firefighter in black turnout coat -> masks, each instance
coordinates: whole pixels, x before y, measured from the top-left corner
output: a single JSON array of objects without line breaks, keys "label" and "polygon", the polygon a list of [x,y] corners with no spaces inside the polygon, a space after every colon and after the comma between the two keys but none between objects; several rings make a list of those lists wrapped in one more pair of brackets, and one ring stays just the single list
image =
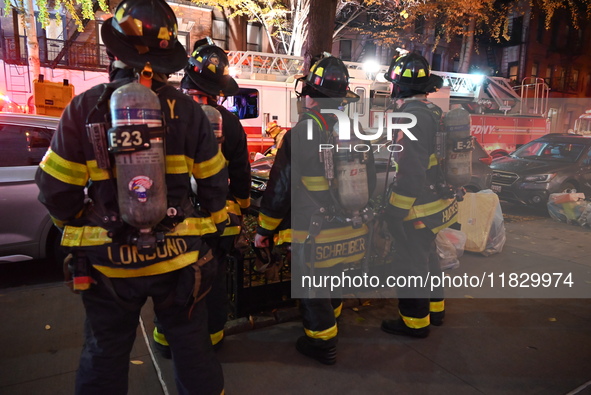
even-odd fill
[{"label": "firefighter in black turnout coat", "polygon": [[[232,222],[227,225],[221,238],[211,239],[212,249],[217,265],[217,274],[211,290],[206,298],[209,331],[212,343],[216,349],[221,346],[224,336],[224,328],[228,314],[226,280],[227,255],[232,252],[235,240],[240,231],[242,211],[250,206],[250,164],[247,146],[247,136],[238,118],[216,102],[218,96],[232,96],[238,92],[238,86],[235,81],[229,74],[229,63],[226,53],[208,38],[196,41],[180,87],[197,102],[210,108],[205,108],[216,118],[212,124],[221,133],[217,139],[227,163],[229,179],[229,193],[226,206]],[[170,354],[164,334],[159,331],[160,327],[156,325],[153,336],[157,347],[166,358]],[[242,257],[234,254],[237,260]],[[210,112],[212,108],[218,111]],[[221,125],[218,119],[221,115]]]},{"label": "firefighter in black turnout coat", "polygon": [[[327,178],[325,166],[321,161],[320,144],[330,142],[338,119],[333,114],[321,113],[322,109],[337,109],[345,100],[354,101],[360,98],[348,89],[348,70],[340,59],[330,56],[325,56],[313,64],[308,75],[304,77],[302,91],[297,93],[303,108],[297,125],[287,132],[277,153],[268,184],[262,200],[255,243],[256,247],[267,247],[279,227],[289,218],[291,209],[292,243],[292,273],[326,275],[340,272],[342,264],[359,261],[365,256],[367,225],[354,226],[346,222],[335,207],[334,187]],[[300,304],[305,335],[297,340],[296,347],[299,352],[324,364],[330,365],[336,363],[337,325],[336,320],[342,308],[341,300],[324,288],[302,298]],[[369,184],[364,192],[368,195],[375,184],[375,179]],[[370,154],[366,161],[373,170],[373,158]],[[292,295],[294,295],[294,284],[298,276],[292,274]],[[309,126],[313,132],[308,136]]]},{"label": "firefighter in black turnout coat", "polygon": [[[211,286],[214,270],[210,248],[203,242],[202,235],[221,233],[228,218],[225,205],[228,190],[225,163],[208,121],[199,105],[167,83],[167,75],[184,67],[187,62],[187,53],[177,38],[177,22],[173,10],[163,0],[123,0],[102,27],[101,34],[109,52],[119,62],[118,67],[134,73],[113,71],[114,82],[96,86],[74,98],[64,112],[50,147],[37,172],[36,181],[40,189],[39,199],[48,209],[57,226],[63,229],[62,245],[72,256],[73,287],[80,292],[86,313],[85,342],[76,376],[76,394],[127,394],[128,388],[129,356],[133,346],[141,310],[149,296],[153,299],[155,314],[165,330],[172,351],[178,394],[221,394],[224,388],[222,371],[210,341],[204,297]],[[131,183],[122,182],[123,168],[130,163],[116,158],[138,158],[139,154],[152,155],[157,144],[155,136],[165,141],[160,163],[164,162],[160,178],[151,178],[141,173],[148,167],[143,164]],[[146,114],[151,114],[162,127],[146,127],[151,147],[146,150],[137,149],[130,153],[120,153],[112,149],[141,139],[142,149],[148,145],[138,127],[113,127],[114,115],[108,123],[109,114],[124,114],[146,125]],[[140,219],[154,203],[155,188],[162,188],[163,213],[157,225],[139,230],[130,223],[125,203],[138,207]],[[129,86],[144,93],[132,99],[145,103],[145,97],[152,97],[162,110],[130,107],[115,111],[113,106]],[[196,211],[191,201],[191,174],[196,178],[202,212]],[[118,78],[132,74],[139,76],[140,86],[135,78]],[[107,140],[107,131],[110,136],[122,136]],[[112,151],[107,152],[103,143]]]},{"label": "firefighter in black turnout coat", "polygon": [[[413,276],[441,276],[441,270],[435,255],[435,238],[439,230],[456,223],[457,204],[452,191],[443,183],[441,166],[435,153],[436,145],[436,134],[439,129],[442,112],[440,108],[427,100],[427,94],[436,90],[442,86],[442,78],[430,73],[429,63],[420,55],[412,53],[393,59],[386,77],[393,84],[392,95],[397,101],[398,107],[397,111],[414,115],[417,120],[416,126],[408,129],[417,139],[412,141],[405,133],[398,142],[403,148],[398,158],[398,171],[395,181],[391,186],[386,212],[387,225],[395,241],[394,275],[409,278]],[[442,325],[444,313],[443,291],[440,287],[430,294],[428,286],[424,288],[409,286],[397,287],[399,318],[394,320],[384,320],[381,328],[388,333],[416,337],[426,337],[429,333],[429,324]]]}]

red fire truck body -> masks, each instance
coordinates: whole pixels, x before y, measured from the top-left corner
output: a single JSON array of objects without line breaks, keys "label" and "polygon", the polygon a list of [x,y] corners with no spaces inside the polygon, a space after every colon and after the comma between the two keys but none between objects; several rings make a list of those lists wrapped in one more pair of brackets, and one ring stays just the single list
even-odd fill
[{"label": "red fire truck body", "polygon": [[510,153],[520,146],[530,141],[538,138],[550,132],[550,124],[546,118],[539,116],[483,115],[475,114],[471,114],[471,133],[493,157]]}]

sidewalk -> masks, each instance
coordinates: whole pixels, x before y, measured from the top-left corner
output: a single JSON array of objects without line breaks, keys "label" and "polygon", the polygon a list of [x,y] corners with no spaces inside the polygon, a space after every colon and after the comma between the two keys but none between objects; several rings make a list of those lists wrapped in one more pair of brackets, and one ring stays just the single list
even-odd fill
[{"label": "sidewalk", "polygon": [[[232,329],[218,355],[224,370],[227,394],[542,394],[591,394],[591,299],[508,299],[500,292],[496,299],[478,298],[468,294],[447,301],[445,325],[432,328],[430,337],[423,339],[401,338],[384,333],[378,328],[382,319],[394,317],[395,301],[380,299],[348,300],[339,323],[338,360],[336,366],[324,366],[297,353],[293,344],[303,329],[293,310],[286,310],[232,322]],[[78,297],[70,293],[60,283],[0,290],[0,395],[71,394],[82,341],[83,310]],[[500,271],[520,263],[522,268],[534,270],[572,270],[575,280],[591,286],[591,231],[545,219],[506,223],[508,241],[502,253],[488,257],[471,254],[465,255],[457,272]],[[165,394],[158,373],[158,369],[169,394],[176,394],[171,362],[156,355],[153,360],[141,327],[131,357],[129,395]],[[153,327],[151,311],[147,305],[141,317],[149,339]]]}]

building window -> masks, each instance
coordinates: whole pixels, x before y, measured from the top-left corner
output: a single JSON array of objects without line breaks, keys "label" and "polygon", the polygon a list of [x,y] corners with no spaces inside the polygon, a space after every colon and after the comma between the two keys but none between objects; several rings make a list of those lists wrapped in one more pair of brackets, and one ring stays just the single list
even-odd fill
[{"label": "building window", "polygon": [[341,40],[340,43],[340,56],[341,60],[346,61],[351,61],[352,57],[352,41],[350,40]]},{"label": "building window", "polygon": [[512,19],[511,34],[510,42],[514,43],[521,43],[522,41],[523,25],[523,16],[520,16]]},{"label": "building window", "polygon": [[565,87],[565,69],[563,68],[561,68],[559,72],[558,86],[558,90],[560,91],[564,91]]},{"label": "building window", "polygon": [[247,26],[247,50],[252,51],[261,52],[262,48],[261,47],[261,38],[262,30],[260,25],[248,23]]},{"label": "building window", "polygon": [[579,70],[572,70],[572,73],[571,78],[569,84],[569,90],[572,91],[578,91],[578,84],[579,74]]},{"label": "building window", "polygon": [[416,20],[415,23],[415,33],[418,34],[424,34],[425,26],[425,17],[421,15],[419,15]]},{"label": "building window", "polygon": [[549,65],[546,70],[545,79],[546,84],[551,87],[552,85],[552,81],[554,65]]},{"label": "building window", "polygon": [[508,77],[511,82],[516,83],[518,79],[518,75],[519,67],[518,62],[510,62],[508,65]]},{"label": "building window", "polygon": [[212,39],[216,45],[223,49],[228,49],[228,38],[227,33],[228,35],[227,22],[223,19],[214,19],[212,22]]},{"label": "building window", "polygon": [[532,65],[531,73],[531,77],[536,78],[538,77],[539,69],[539,62],[534,62]]},{"label": "building window", "polygon": [[433,70],[442,70],[441,61],[442,61],[441,56],[441,54],[437,53],[433,53],[432,57],[431,68]]}]

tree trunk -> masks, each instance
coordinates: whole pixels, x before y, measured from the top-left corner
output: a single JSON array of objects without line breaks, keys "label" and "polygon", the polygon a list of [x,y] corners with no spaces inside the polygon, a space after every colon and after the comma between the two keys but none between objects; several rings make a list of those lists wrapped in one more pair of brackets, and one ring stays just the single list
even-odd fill
[{"label": "tree trunk", "polygon": [[469,21],[468,30],[466,34],[463,38],[462,49],[462,55],[460,60],[460,64],[458,72],[463,73],[468,73],[471,61],[471,57],[474,46],[475,22],[476,24],[475,18],[471,17]]},{"label": "tree trunk", "polygon": [[304,58],[304,72],[307,73],[311,64],[310,64],[313,57],[320,54],[324,51],[330,52],[332,48],[332,38],[334,30],[337,4],[339,0],[310,0],[310,9],[308,15],[308,36],[306,41],[303,46],[302,50]]},{"label": "tree trunk", "polygon": [[40,72],[40,68],[39,45],[37,36],[35,16],[34,15],[34,9],[33,0],[27,0],[25,3],[25,13],[21,15],[24,20],[25,32],[27,39],[27,48],[29,69],[30,81],[38,79]]}]

